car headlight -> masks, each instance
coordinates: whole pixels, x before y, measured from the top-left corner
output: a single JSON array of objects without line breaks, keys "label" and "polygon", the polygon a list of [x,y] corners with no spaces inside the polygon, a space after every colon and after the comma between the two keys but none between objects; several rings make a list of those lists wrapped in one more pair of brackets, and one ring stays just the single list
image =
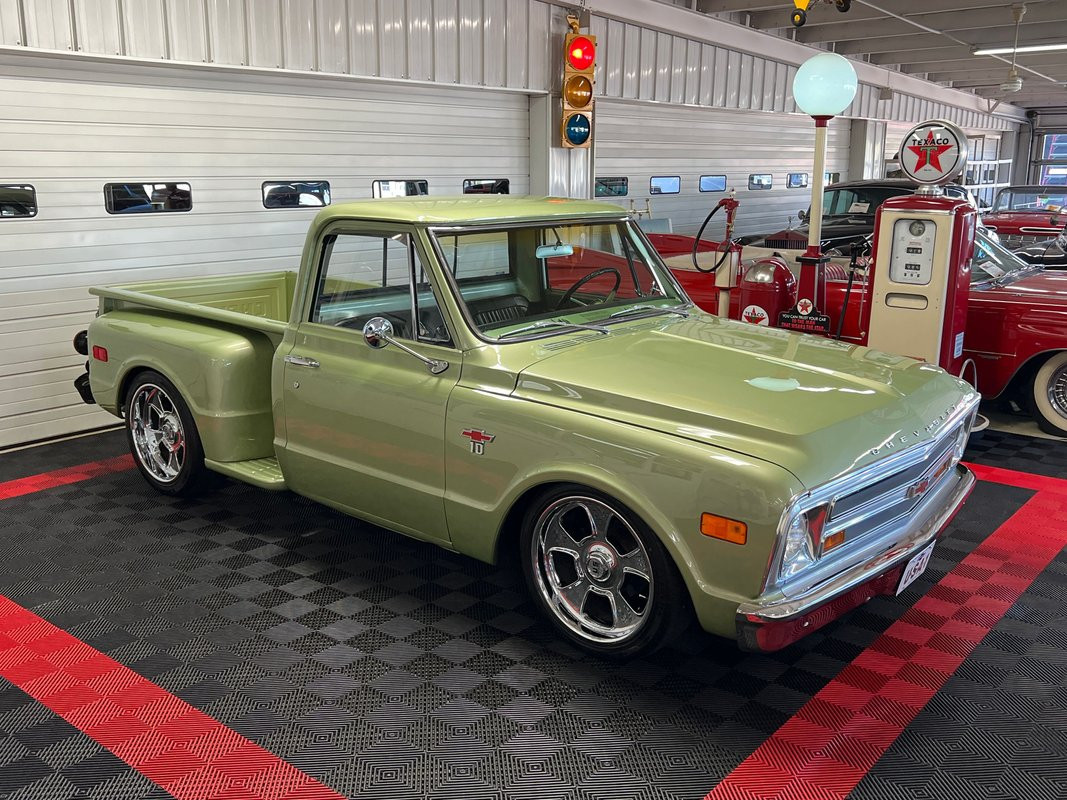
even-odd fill
[{"label": "car headlight", "polygon": [[802,513],[795,516],[791,521],[785,535],[785,541],[778,576],[779,580],[784,580],[796,574],[815,561],[814,547],[810,535],[810,527],[807,513]]}]

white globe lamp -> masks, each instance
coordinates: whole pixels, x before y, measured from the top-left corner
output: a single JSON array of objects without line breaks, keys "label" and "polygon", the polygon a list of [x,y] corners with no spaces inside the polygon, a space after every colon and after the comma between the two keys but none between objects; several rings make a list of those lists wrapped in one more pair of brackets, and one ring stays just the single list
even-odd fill
[{"label": "white globe lamp", "polygon": [[828,120],[845,110],[854,100],[858,85],[855,69],[847,59],[835,53],[826,52],[815,55],[800,66],[793,81],[793,95],[798,109],[814,118],[816,128],[813,173],[811,183],[811,213],[808,221],[809,233],[807,250],[800,260],[802,265],[798,297],[811,303],[808,307],[820,311],[825,308],[825,286],[822,266],[827,259],[822,255],[820,245],[822,220],[827,130]]}]

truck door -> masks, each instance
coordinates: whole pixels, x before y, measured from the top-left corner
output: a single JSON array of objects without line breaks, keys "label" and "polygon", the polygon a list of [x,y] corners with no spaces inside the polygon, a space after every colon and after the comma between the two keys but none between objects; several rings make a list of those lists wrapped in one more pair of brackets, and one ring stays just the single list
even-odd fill
[{"label": "truck door", "polygon": [[[332,227],[324,238],[315,276],[310,276],[302,307],[302,320],[292,329],[280,352],[286,440],[278,453],[289,486],[300,493],[417,537],[448,541],[443,509],[445,413],[448,395],[459,379],[461,354],[456,350],[414,241],[405,228],[382,226],[373,230]],[[389,321],[396,344],[375,349],[365,340],[363,328],[371,319]],[[425,358],[449,363],[446,369],[436,372],[404,347]]]}]

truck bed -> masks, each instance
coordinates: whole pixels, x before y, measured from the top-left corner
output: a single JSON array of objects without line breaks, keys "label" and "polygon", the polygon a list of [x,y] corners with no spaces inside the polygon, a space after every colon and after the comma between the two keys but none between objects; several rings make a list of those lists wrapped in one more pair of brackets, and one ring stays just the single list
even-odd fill
[{"label": "truck bed", "polygon": [[253,329],[271,335],[281,335],[286,328],[294,295],[297,273],[290,270],[211,277],[202,277],[148,282],[90,289],[91,293],[101,298],[101,311],[146,307]]}]

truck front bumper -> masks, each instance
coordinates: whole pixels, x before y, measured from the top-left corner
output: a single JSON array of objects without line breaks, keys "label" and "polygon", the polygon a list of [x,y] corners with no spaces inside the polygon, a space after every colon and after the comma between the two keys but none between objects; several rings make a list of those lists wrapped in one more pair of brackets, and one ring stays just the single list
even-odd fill
[{"label": "truck front bumper", "polygon": [[972,473],[962,465],[957,465],[951,479],[944,482],[896,533],[882,552],[796,595],[761,598],[739,605],[736,614],[737,641],[743,650],[771,652],[789,645],[878,595],[895,593],[908,561],[937,537],[951,521],[974,487],[975,479]]}]

